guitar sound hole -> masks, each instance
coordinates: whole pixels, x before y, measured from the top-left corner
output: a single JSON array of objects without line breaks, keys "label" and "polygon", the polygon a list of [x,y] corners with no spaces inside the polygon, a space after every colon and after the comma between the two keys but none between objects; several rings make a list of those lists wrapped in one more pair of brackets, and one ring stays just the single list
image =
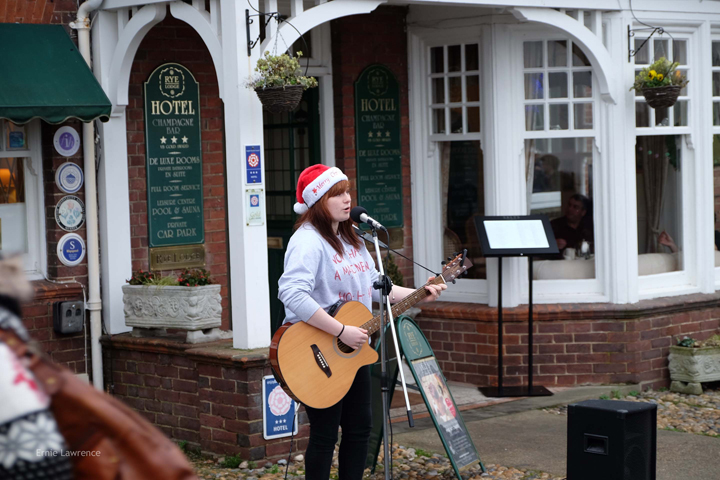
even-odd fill
[{"label": "guitar sound hole", "polygon": [[339,349],[342,353],[349,354],[354,352],[354,350],[350,347],[345,344],[341,341],[337,339],[337,345]]}]

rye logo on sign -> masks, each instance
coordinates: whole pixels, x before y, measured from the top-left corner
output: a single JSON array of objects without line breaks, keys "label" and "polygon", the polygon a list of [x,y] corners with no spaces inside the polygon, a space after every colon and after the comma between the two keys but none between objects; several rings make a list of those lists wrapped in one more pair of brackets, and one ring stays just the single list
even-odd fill
[{"label": "rye logo on sign", "polygon": [[185,89],[185,82],[184,73],[180,70],[172,67],[168,67],[160,72],[159,79],[159,88],[162,95],[171,98],[176,98],[182,95]]}]

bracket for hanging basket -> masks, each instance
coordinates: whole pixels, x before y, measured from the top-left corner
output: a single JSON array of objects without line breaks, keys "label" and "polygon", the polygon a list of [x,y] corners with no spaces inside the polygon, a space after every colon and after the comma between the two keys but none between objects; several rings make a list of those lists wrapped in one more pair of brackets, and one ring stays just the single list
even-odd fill
[{"label": "bracket for hanging basket", "polygon": [[645,88],[641,90],[649,106],[656,109],[669,107],[673,106],[676,102],[682,88],[680,85],[668,85],[664,86]]},{"label": "bracket for hanging basket", "polygon": [[302,85],[291,85],[293,86],[257,88],[255,90],[265,110],[272,113],[282,113],[294,110],[300,103],[304,90]]}]

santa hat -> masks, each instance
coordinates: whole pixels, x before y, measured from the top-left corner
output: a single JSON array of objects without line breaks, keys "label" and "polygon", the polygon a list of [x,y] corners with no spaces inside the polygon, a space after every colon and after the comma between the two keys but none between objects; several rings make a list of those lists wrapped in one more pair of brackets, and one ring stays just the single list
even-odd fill
[{"label": "santa hat", "polygon": [[296,194],[297,203],[294,204],[294,211],[300,215],[306,212],[326,193],[337,183],[349,179],[338,167],[329,167],[325,165],[317,164],[307,168],[300,174],[297,187]]}]

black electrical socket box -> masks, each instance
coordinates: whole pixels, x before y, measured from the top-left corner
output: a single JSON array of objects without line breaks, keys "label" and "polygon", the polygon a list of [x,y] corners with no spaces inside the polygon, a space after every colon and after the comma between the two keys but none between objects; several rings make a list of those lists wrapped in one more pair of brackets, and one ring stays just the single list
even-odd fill
[{"label": "black electrical socket box", "polygon": [[83,300],[77,300],[75,301],[55,302],[53,306],[53,327],[56,333],[67,334],[80,332],[84,329],[85,311],[85,305]]}]

